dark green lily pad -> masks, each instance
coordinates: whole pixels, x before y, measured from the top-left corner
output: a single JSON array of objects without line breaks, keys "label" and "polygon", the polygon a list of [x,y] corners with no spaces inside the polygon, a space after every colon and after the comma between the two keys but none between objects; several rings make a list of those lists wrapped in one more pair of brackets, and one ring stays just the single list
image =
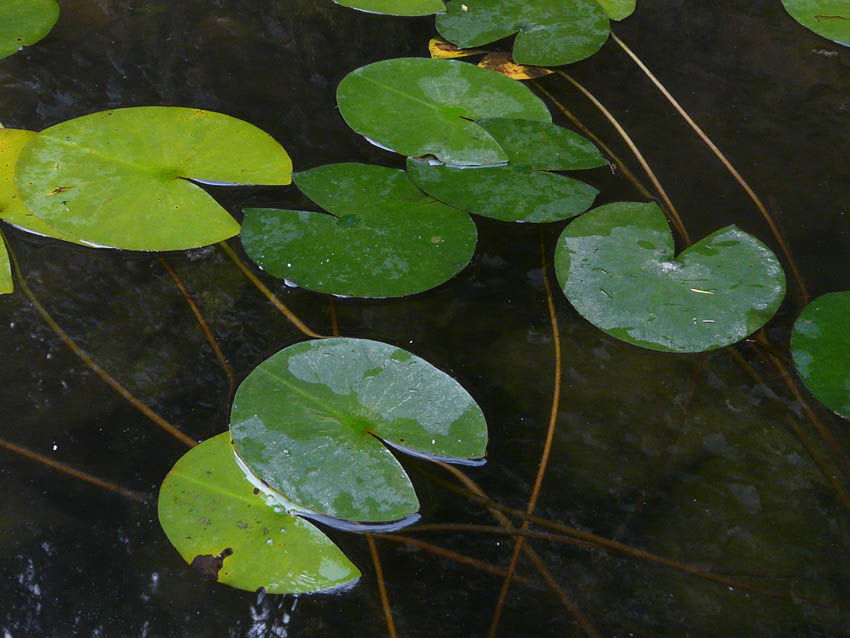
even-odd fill
[{"label": "dark green lily pad", "polygon": [[296,174],[294,178],[299,189],[331,214],[277,209],[246,209],[241,240],[247,253],[258,265],[272,274],[314,291],[357,297],[396,297],[422,292],[443,283],[465,267],[472,257],[477,239],[475,225],[466,213],[442,204],[418,190],[402,171],[378,166],[349,163],[323,166]]},{"label": "dark green lily pad", "polygon": [[850,3],[846,0],[782,0],[783,5],[790,15],[801,24],[821,36],[846,46],[850,46]]},{"label": "dark green lily pad", "polygon": [[24,205],[18,193],[14,180],[14,176],[19,156],[25,145],[36,136],[35,132],[24,130],[0,128],[0,218],[19,228],[32,233],[77,243],[75,239],[64,233],[60,232],[37,217]]},{"label": "dark green lily pad", "polygon": [[495,139],[474,121],[486,118],[510,118],[550,122],[551,117],[544,103],[525,86],[500,74],[458,61],[416,58],[403,58],[377,62],[360,68],[347,75],[338,86],[337,99],[341,115],[352,129],[376,143],[393,151],[409,156],[433,155],[448,165],[491,165],[507,162],[507,156]]},{"label": "dark green lily pad", "polygon": [[256,367],[236,391],[231,417],[231,430],[236,449],[251,471],[292,502],[296,509],[346,520],[375,523],[399,520],[414,514],[419,506],[414,489],[400,464],[381,441],[416,454],[452,459],[476,459],[484,457],[488,434],[484,417],[474,400],[455,380],[415,355],[390,345],[365,339],[332,338],[299,343],[280,351]]},{"label": "dark green lily pad", "polygon": [[548,222],[567,219],[588,209],[599,192],[595,188],[577,180],[545,171],[591,168],[607,163],[594,145],[579,135],[550,123],[504,119],[488,119],[477,122],[490,133],[507,153],[510,162],[505,166],[460,169],[443,165],[434,165],[426,160],[408,158],[407,167],[411,179],[424,191],[440,201],[468,212],[506,221],[527,222]]},{"label": "dark green lily pad", "polygon": [[836,292],[823,295],[808,304],[794,324],[791,340],[791,351],[798,374],[812,394],[825,405],[843,417],[850,419],[850,292]]},{"label": "dark green lily pad", "polygon": [[0,59],[16,53],[21,47],[33,44],[45,37],[53,27],[59,16],[59,6],[55,0],[0,0]]},{"label": "dark green lily pad", "polygon": [[610,19],[619,21],[625,19],[633,13],[636,7],[636,0],[596,0],[603,8]]},{"label": "dark green lily pad", "polygon": [[24,205],[47,224],[87,244],[135,250],[179,250],[216,243],[240,232],[239,224],[211,196],[190,180],[246,184],[289,184],[292,164],[283,148],[266,133],[247,123],[222,114],[195,109],[172,107],[139,107],[100,112],[63,122],[38,133],[24,148],[19,157],[15,181]]},{"label": "dark green lily pad", "polygon": [[447,5],[447,12],[436,17],[437,29],[443,37],[462,48],[478,47],[517,33],[513,49],[513,58],[516,63],[525,65],[554,66],[567,64],[590,57],[604,45],[610,33],[609,20],[603,7],[594,0],[526,0],[520,3],[513,0],[451,0]]},{"label": "dark green lily pad", "polygon": [[159,520],[167,536],[186,562],[207,577],[236,588],[254,592],[261,587],[270,593],[303,593],[335,588],[359,579],[360,572],[328,537],[312,524],[270,505],[267,496],[254,486],[239,466],[229,439],[228,431],[205,441],[182,456],[166,477],[160,489],[158,504]]},{"label": "dark green lily pad", "polygon": [[444,11],[446,7],[441,0],[334,0],[337,4],[366,12],[402,16],[422,16]]},{"label": "dark green lily pad", "polygon": [[636,345],[656,350],[682,352],[699,352],[730,345],[753,333],[774,315],[785,293],[785,276],[774,254],[754,237],[731,225],[715,232],[674,257],[674,243],[667,221],[657,205],[627,202],[606,205],[586,213],[567,226],[558,241],[555,262],[558,279],[566,296],[580,314],[610,335]]}]

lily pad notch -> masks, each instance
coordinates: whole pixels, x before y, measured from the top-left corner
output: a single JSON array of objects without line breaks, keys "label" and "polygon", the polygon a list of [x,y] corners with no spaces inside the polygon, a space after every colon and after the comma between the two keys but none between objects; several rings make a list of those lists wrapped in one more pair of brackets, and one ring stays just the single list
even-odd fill
[{"label": "lily pad notch", "polygon": [[331,338],[299,343],[283,349],[259,365],[238,387],[231,414],[231,430],[235,449],[250,471],[270,488],[280,493],[295,511],[359,523],[380,524],[404,520],[418,512],[419,502],[407,473],[386,445],[432,459],[462,462],[484,458],[488,433],[482,410],[456,380],[415,355],[389,344],[364,339]]},{"label": "lily pad notch", "polygon": [[291,182],[292,164],[285,150],[268,134],[250,124],[220,113],[181,107],[134,107],[100,112],[69,120],[41,131],[25,145],[17,161],[15,183],[23,204],[46,224],[78,241],[94,246],[153,251],[182,250],[216,243],[240,233],[240,226],[230,214],[192,180],[230,184],[261,185],[285,185]]}]

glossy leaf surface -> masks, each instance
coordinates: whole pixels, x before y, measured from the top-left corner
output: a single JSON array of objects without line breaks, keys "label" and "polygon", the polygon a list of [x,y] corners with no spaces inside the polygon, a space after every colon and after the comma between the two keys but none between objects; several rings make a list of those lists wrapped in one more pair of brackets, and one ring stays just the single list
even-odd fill
[{"label": "glossy leaf surface", "polygon": [[298,188],[329,213],[271,209],[246,209],[243,223],[242,242],[248,255],[266,271],[311,290],[340,295],[362,297],[397,297],[425,291],[448,280],[467,265],[473,254],[477,239],[476,227],[466,213],[438,202],[415,187],[404,172],[379,166],[350,163],[323,166],[296,174],[294,178]]},{"label": "glossy leaf surface", "polygon": [[624,19],[633,13],[636,7],[636,0],[596,0],[603,8],[610,19],[619,21]]},{"label": "glossy leaf surface", "polygon": [[732,226],[717,231],[674,257],[674,243],[667,221],[656,204],[614,203],[592,210],[571,223],[559,238],[555,258],[558,279],[566,296],[580,314],[610,335],[636,345],[656,350],[683,352],[705,351],[735,343],[758,329],[774,315],[785,293],[784,273],[774,254],[758,240]]},{"label": "glossy leaf surface", "polygon": [[504,119],[490,119],[478,121],[506,151],[510,162],[506,166],[463,169],[431,164],[424,160],[408,159],[407,168],[412,180],[423,190],[434,198],[468,212],[506,221],[531,222],[550,222],[569,218],[585,211],[593,202],[598,192],[595,188],[577,180],[545,171],[592,168],[604,165],[605,161],[592,143],[575,133],[550,123]]},{"label": "glossy leaf surface", "polygon": [[442,458],[475,459],[485,456],[487,433],[483,414],[471,396],[453,379],[420,358],[394,346],[370,340],[347,338],[331,338],[304,342],[285,348],[259,365],[237,389],[231,416],[231,430],[237,450],[253,473],[302,509],[337,518],[365,522],[386,522],[404,518],[418,511],[418,500],[406,473],[382,441],[415,453]]},{"label": "glossy leaf surface", "polygon": [[47,35],[57,21],[59,14],[59,8],[56,0],[0,0],[0,59],[16,53],[21,47],[33,44]]},{"label": "glossy leaf surface", "polygon": [[501,117],[550,122],[551,117],[545,105],[525,86],[499,74],[458,61],[417,58],[402,58],[377,62],[357,69],[343,79],[337,90],[337,99],[341,115],[352,129],[384,147],[408,156],[434,155],[442,162],[453,165],[490,165],[506,162],[507,156],[497,142],[474,121],[486,118]]},{"label": "glossy leaf surface", "polygon": [[311,523],[276,509],[267,504],[265,496],[254,487],[237,463],[228,431],[205,441],[182,456],[166,477],[160,489],[158,504],[159,520],[169,540],[187,562],[210,578],[239,589],[255,591],[262,586],[268,593],[298,593],[325,590],[341,586],[358,578],[361,574],[332,541]]},{"label": "glossy leaf surface", "polygon": [[15,185],[14,178],[18,158],[23,148],[37,133],[23,130],[0,128],[0,218],[24,230],[37,234],[73,242],[77,241],[69,236],[56,230],[37,217],[23,204]]},{"label": "glossy leaf surface", "polygon": [[265,132],[245,122],[218,113],[178,107],[136,107],[96,113],[60,123],[41,132],[24,147],[18,162],[15,182],[24,204],[38,217],[61,232],[93,245],[139,250],[180,250],[218,242],[239,233],[239,225],[213,198],[191,180],[246,184],[289,184],[292,164],[283,148]]},{"label": "glossy leaf surface", "polygon": [[512,0],[451,0],[447,5],[447,11],[436,18],[437,29],[443,37],[463,48],[480,46],[518,33],[514,43],[513,58],[516,64],[554,66],[572,63],[593,55],[607,40],[609,33],[609,21],[604,9],[594,0],[527,0],[523,2]]},{"label": "glossy leaf surface", "polygon": [[782,0],[783,5],[790,15],[801,24],[821,36],[846,46],[850,46],[850,2],[846,0]]},{"label": "glossy leaf surface", "polygon": [[334,0],[337,4],[367,12],[382,14],[402,16],[422,16],[444,11],[445,7],[442,0]]},{"label": "glossy leaf surface", "polygon": [[791,351],[798,374],[812,394],[825,405],[843,417],[850,419],[850,292],[834,292],[819,297],[806,306],[794,325],[791,340]]}]

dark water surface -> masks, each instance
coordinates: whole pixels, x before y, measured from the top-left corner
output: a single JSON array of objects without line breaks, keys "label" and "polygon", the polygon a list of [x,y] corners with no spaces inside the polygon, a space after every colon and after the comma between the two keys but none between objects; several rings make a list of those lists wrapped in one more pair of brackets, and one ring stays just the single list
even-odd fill
[{"label": "dark water surface", "polygon": [[[850,623],[850,515],[792,428],[792,422],[846,488],[846,479],[778,375],[745,344],[735,348],[765,380],[756,384],[727,351],[678,356],[641,350],[610,338],[585,322],[560,294],[555,299],[562,340],[563,382],[557,430],[538,514],[691,565],[789,595],[786,600],[722,585],[623,554],[537,541],[533,545],[573,602],[602,636],[846,636]],[[155,519],[157,486],[186,448],[154,426],[81,364],[18,292],[0,300],[0,437],[152,497],[142,506],[0,449],[0,634],[4,638],[87,636],[205,637],[386,636],[387,631],[366,541],[360,536],[330,532],[365,574],[356,586],[342,593],[298,597],[262,596],[202,581],[169,544]],[[56,28],[43,42],[0,62],[0,120],[5,126],[38,130],[70,118],[108,108],[157,104],[198,107],[227,113],[265,129],[285,146],[298,170],[338,161],[363,161],[401,167],[403,159],[372,147],[348,129],[335,110],[334,87],[349,70],[383,58],[426,55],[434,21],[359,14],[324,0],[139,2],[123,0],[67,0]],[[850,52],[797,26],[776,0],[640,1],[637,13],[614,30],[637,51],[743,173],[777,217],[813,296],[850,287],[850,162]],[[491,431],[487,465],[467,471],[494,500],[523,509],[534,482],[552,398],[553,355],[536,228],[476,218],[481,239],[470,267],[436,290],[400,301],[338,301],[341,332],[402,345],[456,377],[482,405]],[[70,247],[5,228],[32,288],[66,331],[137,396],[199,441],[226,429],[227,380],[185,303],[156,256]],[[644,151],[696,239],[732,222],[779,250],[753,204],[613,42],[596,56],[569,69],[613,110]],[[378,543],[399,636],[486,636],[502,579],[387,540]],[[218,248],[166,256],[190,289],[241,379],[266,356],[304,337],[271,308]],[[499,636],[582,636],[573,618],[548,588],[511,585]],[[431,480],[448,475],[424,462],[403,458],[423,503],[422,522],[494,523],[488,512]],[[505,568],[513,545],[496,535],[409,534]],[[262,277],[305,322],[322,333],[330,330],[328,298]],[[639,171],[603,118],[562,79],[550,76],[542,82]],[[293,188],[214,191],[236,215],[245,203],[301,204]],[[601,190],[599,203],[640,197],[622,177],[600,168],[583,175]],[[766,333],[784,355],[800,297],[791,293]],[[850,449],[847,423],[814,408],[845,448]],[[549,255],[562,225],[543,229]],[[518,573],[537,580],[537,571],[522,561]]]}]

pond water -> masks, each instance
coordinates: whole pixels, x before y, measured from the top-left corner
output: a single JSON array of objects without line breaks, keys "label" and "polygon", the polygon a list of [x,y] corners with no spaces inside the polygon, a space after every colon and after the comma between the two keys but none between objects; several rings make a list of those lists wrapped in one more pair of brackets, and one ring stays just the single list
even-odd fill
[{"label": "pond water", "polygon": [[[591,327],[558,292],[555,297],[563,354],[561,397],[551,458],[537,508],[538,515],[707,571],[783,594],[778,597],[717,583],[621,552],[537,540],[532,545],[564,591],[601,636],[843,636],[850,625],[850,516],[812,455],[847,489],[847,477],[779,376],[745,343],[735,348],[764,380],[757,384],[725,349],[701,355],[672,355],[637,349]],[[200,579],[169,544],[157,522],[155,496],[160,482],[185,449],[118,396],[69,351],[20,292],[0,300],[0,437],[150,497],[141,505],[0,449],[0,632],[4,638],[84,636],[379,636],[388,634],[368,546],[363,536],[328,531],[364,573],[357,585],[342,592],[295,597],[247,593]],[[393,57],[426,55],[434,18],[406,19],[356,13],[325,0],[195,1],[66,0],[57,28],[42,42],[0,62],[0,120],[5,126],[37,130],[86,113],[115,107],[149,105],[192,106],[226,113],[260,126],[287,148],[297,171],[338,161],[362,161],[402,168],[402,158],[373,147],[347,128],[336,110],[335,87],[344,74],[366,63]],[[790,19],[778,0],[651,1],[614,30],[638,53],[720,146],[776,215],[812,295],[850,288],[850,167],[845,136],[850,127],[850,50],[817,37]],[[536,227],[476,218],[480,240],[472,263],[444,286],[403,300],[337,300],[340,332],[403,346],[459,379],[482,406],[491,430],[487,464],[465,470],[494,501],[524,509],[534,481],[550,415],[554,374],[552,341]],[[147,404],[199,441],[226,429],[227,380],[182,296],[156,255],[76,248],[5,228],[30,285],[61,326],[100,364]],[[616,46],[610,42],[598,55],[569,69],[618,116],[652,164],[695,238],[732,223],[779,249],[748,197]],[[398,635],[432,637],[487,634],[503,579],[404,544],[377,540]],[[240,379],[274,351],[303,339],[217,248],[165,255],[196,300]],[[498,636],[579,636],[583,630],[530,564],[521,560],[517,573],[535,582],[510,586]],[[424,461],[403,458],[422,502],[422,523],[495,524],[488,510],[439,484],[452,476]],[[505,537],[472,532],[410,532],[406,534],[505,569],[514,545]],[[638,171],[638,167],[602,116],[561,78],[548,77],[541,82]],[[330,332],[330,299],[260,276],[314,330]],[[305,205],[293,188],[214,189],[214,193],[237,217],[246,203]],[[583,175],[602,192],[596,203],[640,199],[628,182],[604,167]],[[783,357],[801,299],[792,291],[766,333]],[[848,425],[804,395],[844,449],[850,448]],[[562,223],[541,230],[548,261]]]}]

